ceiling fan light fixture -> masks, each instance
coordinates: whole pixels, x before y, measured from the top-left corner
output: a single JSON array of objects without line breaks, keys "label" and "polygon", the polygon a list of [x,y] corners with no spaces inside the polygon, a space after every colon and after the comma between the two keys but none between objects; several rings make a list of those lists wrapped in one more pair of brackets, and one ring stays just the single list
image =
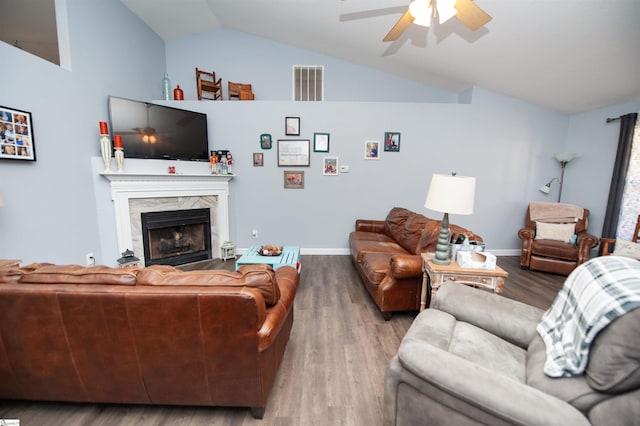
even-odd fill
[{"label": "ceiling fan light fixture", "polygon": [[437,11],[440,25],[447,21],[453,17],[457,14],[457,10],[455,8],[456,0],[438,0],[436,4]]},{"label": "ceiling fan light fixture", "polygon": [[433,12],[430,0],[415,0],[410,3],[409,8],[409,12],[413,17],[414,19],[413,23],[420,26],[429,27],[430,25]]}]

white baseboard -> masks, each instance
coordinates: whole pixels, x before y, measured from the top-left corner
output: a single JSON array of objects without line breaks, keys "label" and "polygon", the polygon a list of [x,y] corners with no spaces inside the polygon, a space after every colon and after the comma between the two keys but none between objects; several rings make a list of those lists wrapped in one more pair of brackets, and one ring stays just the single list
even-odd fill
[{"label": "white baseboard", "polygon": [[[302,256],[303,255],[350,255],[350,249],[346,248],[301,248],[300,252]],[[496,249],[494,250],[486,250],[489,252],[497,256],[518,256],[522,253],[520,249]],[[244,254],[249,248],[239,248],[235,251],[239,254]]]}]

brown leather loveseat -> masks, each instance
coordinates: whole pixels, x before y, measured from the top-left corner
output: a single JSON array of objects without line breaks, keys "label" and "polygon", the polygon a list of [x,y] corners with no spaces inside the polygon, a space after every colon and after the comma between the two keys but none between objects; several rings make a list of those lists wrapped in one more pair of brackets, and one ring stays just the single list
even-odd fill
[{"label": "brown leather loveseat", "polygon": [[[420,306],[420,292],[423,278],[421,253],[435,251],[441,228],[441,221],[428,218],[404,208],[394,207],[388,214],[385,220],[356,220],[355,229],[349,234],[350,254],[365,286],[382,313],[385,320],[390,320],[392,311],[407,311],[418,310]],[[450,225],[449,229],[452,234],[466,234],[471,241],[483,242],[482,238],[468,230],[456,225]]]},{"label": "brown leather loveseat", "polygon": [[0,268],[0,399],[18,399],[80,402],[250,407],[253,417],[262,418],[270,390],[283,357],[293,323],[293,302],[300,276],[293,267],[281,267],[275,271],[266,265],[244,266],[235,272],[217,270],[184,272],[168,266],[117,269],[100,266],[89,268],[72,265],[33,264],[22,268]]}]

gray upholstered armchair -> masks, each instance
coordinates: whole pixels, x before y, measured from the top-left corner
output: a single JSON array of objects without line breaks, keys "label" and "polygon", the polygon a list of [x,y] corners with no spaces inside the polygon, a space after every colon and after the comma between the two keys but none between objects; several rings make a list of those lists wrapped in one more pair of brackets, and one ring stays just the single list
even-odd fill
[{"label": "gray upholstered armchair", "polygon": [[543,317],[544,311],[492,293],[451,282],[443,285],[434,298],[431,307],[417,316],[387,369],[384,392],[384,425],[391,425],[573,425],[639,425],[640,414],[640,309],[635,309],[615,320],[598,334],[591,344],[589,364],[583,374],[568,378],[551,378],[543,372],[546,360],[545,343],[536,328]]}]

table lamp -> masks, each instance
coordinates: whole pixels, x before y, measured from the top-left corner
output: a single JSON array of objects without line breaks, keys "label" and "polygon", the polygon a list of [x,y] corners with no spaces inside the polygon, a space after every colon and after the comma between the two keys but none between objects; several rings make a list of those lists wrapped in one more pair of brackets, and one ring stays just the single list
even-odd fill
[{"label": "table lamp", "polygon": [[454,172],[452,175],[434,174],[431,181],[424,207],[444,214],[442,221],[440,235],[437,243],[435,255],[431,260],[434,264],[445,265],[450,264],[449,233],[448,229],[449,225],[449,221],[448,214],[473,214],[476,177],[457,176]]}]

